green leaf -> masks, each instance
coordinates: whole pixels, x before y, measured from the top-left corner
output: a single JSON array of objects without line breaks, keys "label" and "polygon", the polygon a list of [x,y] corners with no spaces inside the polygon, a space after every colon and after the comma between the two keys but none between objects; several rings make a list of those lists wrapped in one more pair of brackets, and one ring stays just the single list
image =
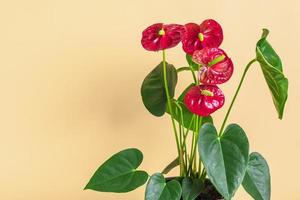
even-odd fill
[{"label": "green leaf", "polygon": [[94,174],[87,185],[86,185],[85,189],[90,189],[103,192],[108,192],[123,193],[131,191],[141,186],[146,182],[148,178],[148,174],[144,171],[135,170],[141,163],[143,159],[142,153],[137,149],[131,148],[132,149],[127,149],[120,152],[114,155],[110,158],[103,164],[102,164]]},{"label": "green leaf", "polygon": [[269,32],[267,29],[263,29],[262,38],[258,42],[256,46],[256,58],[260,64],[264,76],[272,95],[273,102],[278,113],[279,119],[282,119],[285,105],[288,95],[288,80],[283,73],[281,60],[267,40],[267,37]]},{"label": "green leaf", "polygon": [[194,71],[198,71],[199,69],[199,64],[195,63],[193,60],[191,55],[187,54],[186,55],[186,59],[189,65],[192,69]]},{"label": "green leaf", "polygon": [[[178,99],[173,101],[172,104],[171,104],[174,116],[174,119],[184,126],[184,127],[193,131],[196,131],[194,126],[191,123],[191,122],[193,118],[193,115],[195,119],[195,115],[188,110],[184,103],[184,97],[186,93],[191,87],[195,85],[195,84],[192,83],[184,90],[178,98]],[[208,117],[203,117],[202,124],[207,123],[213,123],[213,120],[211,116],[206,116]],[[181,116],[181,112],[182,110],[183,120],[183,124],[182,121]],[[168,108],[166,112],[170,114],[170,112]],[[178,102],[177,103],[177,106],[176,104],[174,101]],[[179,106],[180,108],[177,107]],[[200,117],[199,120],[200,122]]]},{"label": "green leaf", "polygon": [[179,161],[179,157],[176,158],[163,169],[162,174],[167,174],[168,173],[174,168],[180,164]]},{"label": "green leaf", "polygon": [[[142,99],[145,106],[148,110],[151,113],[156,116],[162,116],[166,111],[167,99],[165,91],[164,83],[163,68],[163,62],[162,62],[148,74],[144,80],[142,84],[141,91]],[[174,98],[175,89],[177,82],[178,79],[176,70],[174,66],[170,64],[166,63],[167,73],[167,78],[170,97],[170,98]]]},{"label": "green leaf", "polygon": [[183,200],[195,200],[203,190],[204,188],[204,183],[199,179],[193,179],[186,177],[185,177],[182,182],[182,194]]},{"label": "green leaf", "polygon": [[182,191],[180,184],[177,180],[173,180],[166,183],[166,181],[162,174],[158,173],[157,173],[153,175],[152,175],[149,180],[146,188],[145,199],[146,200],[180,200]]},{"label": "green leaf", "polygon": [[247,170],[243,182],[243,186],[246,191],[256,200],[270,200],[271,188],[270,177],[269,168],[267,163],[263,156],[256,152],[254,152],[250,154]]},{"label": "green leaf", "polygon": [[241,184],[245,174],[247,166],[248,158],[249,146],[247,137],[243,130],[240,126],[236,124],[232,124],[228,126],[225,130],[223,135],[219,137],[216,129],[211,123],[206,123],[201,127],[200,131],[198,147],[201,158],[207,172],[207,174],[210,180],[219,192],[226,200],[230,200],[234,195],[237,189]]}]

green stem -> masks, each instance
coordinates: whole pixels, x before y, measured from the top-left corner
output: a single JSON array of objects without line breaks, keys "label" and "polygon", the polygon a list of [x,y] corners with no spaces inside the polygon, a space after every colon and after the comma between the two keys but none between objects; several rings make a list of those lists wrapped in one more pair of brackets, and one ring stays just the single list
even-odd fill
[{"label": "green stem", "polygon": [[183,127],[184,122],[183,113],[181,105],[176,101],[174,101],[175,105],[176,105],[180,112],[180,117],[181,123],[177,123],[179,124],[180,136],[180,144],[182,152],[182,155],[183,153],[185,157],[181,158],[183,159],[184,169],[184,175],[186,175],[187,171],[187,162],[188,164],[187,153],[186,142],[187,132],[185,135],[184,129],[184,125]]},{"label": "green stem", "polygon": [[[194,155],[196,155],[196,151],[198,146],[199,135],[199,131],[202,124],[203,118],[201,115],[200,119],[198,116],[198,121],[200,122],[197,123],[196,136],[196,140],[195,144],[196,144],[194,148]],[[199,156],[199,165],[201,165],[200,153]]]},{"label": "green stem", "polygon": [[[186,175],[188,175],[189,168],[188,170],[188,168],[189,160],[187,152],[186,141],[188,134],[192,126],[193,124],[194,126],[195,117],[197,116],[193,115],[189,125],[184,135],[184,139],[183,144],[184,142],[185,150],[186,162],[185,164],[187,168],[186,169]],[[192,147],[194,142],[194,138],[193,136],[192,143]],[[192,153],[192,149],[191,147],[191,151],[190,156]]]},{"label": "green stem", "polygon": [[180,162],[180,174],[182,177],[183,164],[182,157],[182,153],[181,148],[179,144],[179,141],[177,132],[174,118],[173,111],[171,104],[171,100],[169,92],[168,84],[167,79],[167,72],[166,61],[166,57],[165,50],[163,50],[163,69],[164,85],[167,98],[167,101],[168,107],[170,111],[172,124],[176,141],[176,142],[178,153],[179,158]]},{"label": "green stem", "polygon": [[206,172],[205,168],[203,168],[201,174],[200,178],[201,180],[205,180],[206,176]]},{"label": "green stem", "polygon": [[250,61],[245,68],[241,79],[239,83],[238,87],[232,100],[228,110],[223,121],[219,134],[220,137],[222,134],[226,123],[229,115],[233,106],[234,103],[239,92],[246,75],[250,67],[256,60],[257,59],[254,59]]},{"label": "green stem", "polygon": [[199,159],[198,163],[199,161],[198,166],[198,178],[202,177],[201,176],[202,165],[200,155],[199,153]]},{"label": "green stem", "polygon": [[185,161],[184,158],[183,153],[184,155],[184,144],[182,143],[183,139],[183,134],[182,127],[180,123],[178,123],[179,135],[180,151],[180,157],[181,155],[180,161],[182,162],[183,168],[181,170],[180,174],[184,176],[185,176],[187,170],[186,169]]},{"label": "green stem", "polygon": [[203,117],[201,115],[199,119],[199,116],[196,116],[196,130],[193,135],[192,144],[191,155],[189,164],[189,168],[188,172],[192,169],[192,165],[196,156],[195,157],[196,153],[196,150],[198,145],[199,133],[199,124],[201,127]]},{"label": "green stem", "polygon": [[192,75],[195,83],[197,83],[198,82],[194,71],[191,69]]},{"label": "green stem", "polygon": [[[192,168],[194,161],[195,157],[195,153],[198,142],[198,138],[199,132],[198,134],[199,125],[199,116],[193,115],[193,117],[196,116],[196,122],[194,123],[196,132],[193,131],[193,135],[192,139],[191,150],[189,163],[188,167],[189,166],[187,173],[188,175],[191,170],[192,172]],[[195,74],[191,67],[192,66],[190,66],[194,81],[194,82],[197,86],[199,84],[198,79],[197,79]],[[202,122],[202,116],[200,119],[201,120],[200,125]]]},{"label": "green stem", "polygon": [[184,135],[184,144],[186,141],[186,139],[191,128],[191,127],[193,124],[196,116],[194,115],[193,115],[188,127]]},{"label": "green stem", "polygon": [[[189,174],[192,168],[193,158],[192,159],[194,146],[195,140],[195,131],[193,131],[192,140],[191,144],[190,155],[188,169],[187,174]],[[196,126],[196,121],[193,123],[195,129]],[[197,121],[197,116],[196,119]]]},{"label": "green stem", "polygon": [[192,69],[189,67],[181,67],[176,70],[177,72],[178,73],[183,71],[187,71]]},{"label": "green stem", "polygon": [[193,78],[194,82],[196,83],[197,82],[197,78],[194,71],[191,66],[187,67],[181,67],[176,70],[178,74],[179,73],[183,71],[191,71]]}]

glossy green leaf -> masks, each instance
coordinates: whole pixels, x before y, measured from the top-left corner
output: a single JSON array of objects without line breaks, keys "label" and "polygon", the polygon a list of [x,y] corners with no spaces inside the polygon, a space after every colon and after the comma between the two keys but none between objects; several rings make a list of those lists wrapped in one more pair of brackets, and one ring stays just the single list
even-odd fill
[{"label": "glossy green leaf", "polygon": [[138,149],[130,148],[132,149],[127,149],[120,152],[114,155],[110,158],[103,164],[102,164],[94,174],[87,185],[86,185],[85,189],[90,189],[103,192],[109,192],[122,193],[131,191],[142,185],[146,182],[148,178],[148,174],[144,171],[140,171],[136,169],[141,163],[143,159],[142,153]]},{"label": "glossy green leaf", "polygon": [[[163,62],[162,62],[156,67],[147,75],[142,84],[141,91],[142,99],[145,106],[148,110],[151,113],[156,116],[162,116],[166,111],[167,103],[167,99],[165,91],[164,83],[163,68]],[[174,98],[175,89],[177,82],[178,79],[176,70],[174,66],[170,64],[166,63],[167,73],[167,78],[170,97],[170,98]]]},{"label": "glossy green leaf", "polygon": [[199,70],[199,64],[195,63],[193,60],[191,55],[187,54],[186,55],[186,59],[189,65],[192,69],[192,70],[197,71]]},{"label": "glossy green leaf", "polygon": [[168,173],[174,168],[178,166],[179,166],[180,162],[179,164],[179,157],[176,158],[163,169],[162,174],[167,174]]},{"label": "glossy green leaf", "polygon": [[246,191],[256,200],[270,200],[271,189],[271,185],[269,169],[268,165],[266,161],[263,157],[263,156],[256,152],[254,152],[250,154],[247,170],[243,182],[243,186]]},{"label": "glossy green leaf", "polygon": [[146,200],[180,200],[182,192],[182,190],[180,184],[177,180],[173,180],[166,183],[166,181],[162,174],[158,173],[152,175],[149,180],[146,188],[145,199]]},{"label": "glossy green leaf", "polygon": [[256,48],[256,58],[260,64],[264,76],[272,95],[273,102],[277,111],[279,119],[282,119],[285,105],[288,95],[288,80],[283,73],[282,67],[282,63],[279,57],[267,40],[267,37],[269,32],[267,29],[263,29],[262,38],[258,42]]},{"label": "glossy green leaf", "polygon": [[[193,131],[196,131],[195,128],[191,122],[194,116],[195,120],[196,119],[196,115],[195,115],[188,110],[184,103],[184,97],[186,93],[191,87],[195,85],[195,84],[192,83],[184,90],[178,98],[178,99],[173,101],[172,103],[172,107],[174,116],[174,119],[184,126],[184,127]],[[213,123],[213,120],[211,116],[206,116],[208,117],[203,117],[202,122],[202,124],[207,123]],[[169,113],[170,115],[169,109],[167,109],[167,113]],[[183,120],[181,118],[181,113],[183,117]],[[177,103],[177,106],[176,104],[174,101],[178,102]],[[181,122],[183,121],[183,123]]]},{"label": "glossy green leaf", "polygon": [[193,179],[186,177],[182,180],[182,194],[183,200],[195,200],[203,190],[204,188],[204,183],[199,179]]},{"label": "glossy green leaf", "polygon": [[236,124],[231,124],[225,129],[224,134],[220,137],[218,136],[216,128],[210,123],[206,123],[201,127],[200,131],[198,147],[200,154],[208,176],[210,180],[219,192],[226,200],[230,200],[234,195],[237,189],[241,184],[245,174],[247,166],[248,158],[249,146],[247,137],[245,133],[241,127]]}]

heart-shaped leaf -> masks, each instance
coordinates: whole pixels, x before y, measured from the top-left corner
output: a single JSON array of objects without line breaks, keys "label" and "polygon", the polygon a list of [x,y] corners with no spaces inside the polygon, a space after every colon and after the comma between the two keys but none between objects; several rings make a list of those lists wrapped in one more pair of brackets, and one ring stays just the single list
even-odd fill
[{"label": "heart-shaped leaf", "polygon": [[268,86],[271,92],[272,96],[273,102],[278,113],[279,118],[282,119],[285,105],[288,95],[288,79],[284,76],[282,68],[282,63],[279,57],[266,39],[268,35],[269,31],[267,29],[263,29],[262,38],[258,42],[256,46],[256,58],[260,64],[263,73]]},{"label": "heart-shaped leaf", "polygon": [[85,189],[90,189],[103,192],[108,192],[123,193],[131,191],[142,185],[146,182],[148,178],[148,174],[144,171],[135,170],[141,163],[143,159],[142,153],[137,149],[131,148],[132,149],[127,149],[120,152],[114,155],[110,158],[103,164],[102,164],[94,174],[87,185],[86,185]]},{"label": "heart-shaped leaf", "polygon": [[145,199],[146,200],[180,200],[182,191],[180,184],[177,180],[173,180],[166,183],[166,181],[162,174],[158,173],[157,173],[153,175],[152,175],[149,180],[146,188]]},{"label": "heart-shaped leaf", "polygon": [[[162,62],[156,67],[147,75],[142,84],[141,91],[142,99],[145,106],[148,110],[151,113],[156,116],[162,116],[166,111],[167,99],[165,91],[164,83],[163,68],[163,62]],[[170,98],[174,98],[175,89],[177,82],[178,79],[177,74],[175,67],[171,64],[166,63],[167,75],[168,88],[170,96]]]},{"label": "heart-shaped leaf", "polygon": [[271,188],[270,177],[269,168],[267,163],[263,156],[256,152],[254,152],[250,154],[249,159],[247,170],[242,184],[243,184],[244,189],[256,200],[270,200]]},{"label": "heart-shaped leaf", "polygon": [[249,146],[247,137],[245,133],[241,127],[236,124],[232,124],[228,126],[225,130],[223,135],[219,137],[216,129],[211,123],[206,123],[201,127],[200,131],[198,147],[200,154],[208,176],[210,180],[223,197],[227,200],[231,199],[242,182],[246,171],[248,159]]},{"label": "heart-shaped leaf", "polygon": [[182,194],[183,200],[195,200],[203,190],[204,188],[204,183],[199,179],[193,179],[186,177],[182,180]]},{"label": "heart-shaped leaf", "polygon": [[179,157],[176,158],[163,169],[162,174],[166,174],[170,172],[171,170],[177,166],[179,166],[180,162],[179,164]]},{"label": "heart-shaped leaf", "polygon": [[[184,127],[193,131],[196,131],[195,128],[191,122],[193,118],[193,115],[196,120],[196,116],[191,112],[188,109],[185,105],[183,101],[184,101],[184,97],[186,93],[191,87],[195,86],[196,85],[192,83],[184,90],[178,98],[177,100],[173,100],[177,102],[177,106],[175,102],[172,102],[172,107],[173,111],[174,119],[184,126]],[[202,118],[202,124],[207,123],[213,123],[213,120],[211,116],[207,116]],[[170,115],[170,113],[167,107],[167,113],[169,113]],[[183,118],[182,120],[181,116],[182,114]],[[182,122],[183,120],[183,124]],[[200,118],[199,119],[200,121]]]}]

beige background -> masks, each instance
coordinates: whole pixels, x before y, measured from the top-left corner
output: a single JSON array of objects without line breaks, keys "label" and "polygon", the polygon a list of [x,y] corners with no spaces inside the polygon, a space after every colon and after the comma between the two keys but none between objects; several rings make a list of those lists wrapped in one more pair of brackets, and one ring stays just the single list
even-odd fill
[{"label": "beige background", "polygon": [[[220,124],[245,65],[254,55],[254,48],[263,27],[269,28],[271,32],[269,39],[281,57],[284,64],[284,70],[290,81],[289,96],[284,119],[278,120],[267,88],[258,65],[252,67],[240,94],[229,121],[239,123],[247,132],[251,145],[251,149],[262,153],[268,161],[272,172],[272,200],[300,200],[299,181],[300,162],[299,158],[300,142],[298,113],[300,93],[299,64],[299,37],[300,31],[299,14],[300,4],[298,0],[275,1],[269,0],[236,1],[230,0],[185,1],[153,0],[106,1],[102,0],[48,0],[6,1],[2,0],[0,4],[0,138],[0,200],[91,200],[95,199],[112,200],[138,200],[143,199],[144,186],[129,194],[106,194],[82,190],[92,174],[100,164],[112,154],[128,147],[136,147],[142,150],[145,158],[142,167],[151,174],[162,169],[176,154],[169,118],[154,118],[143,107],[139,92],[141,82],[146,75],[161,59],[160,54],[145,51],[141,48],[140,39],[142,30],[149,25],[156,22],[176,23],[199,22],[207,18],[214,18],[223,25],[225,39],[222,46],[232,58],[235,64],[235,72],[230,82],[221,86],[227,96],[227,103],[223,109],[214,115],[216,124]],[[168,52],[168,60],[181,67],[185,62],[180,46]],[[186,73],[180,76],[179,90],[191,80],[190,74]],[[247,200],[251,199],[241,188],[234,199]]]}]

